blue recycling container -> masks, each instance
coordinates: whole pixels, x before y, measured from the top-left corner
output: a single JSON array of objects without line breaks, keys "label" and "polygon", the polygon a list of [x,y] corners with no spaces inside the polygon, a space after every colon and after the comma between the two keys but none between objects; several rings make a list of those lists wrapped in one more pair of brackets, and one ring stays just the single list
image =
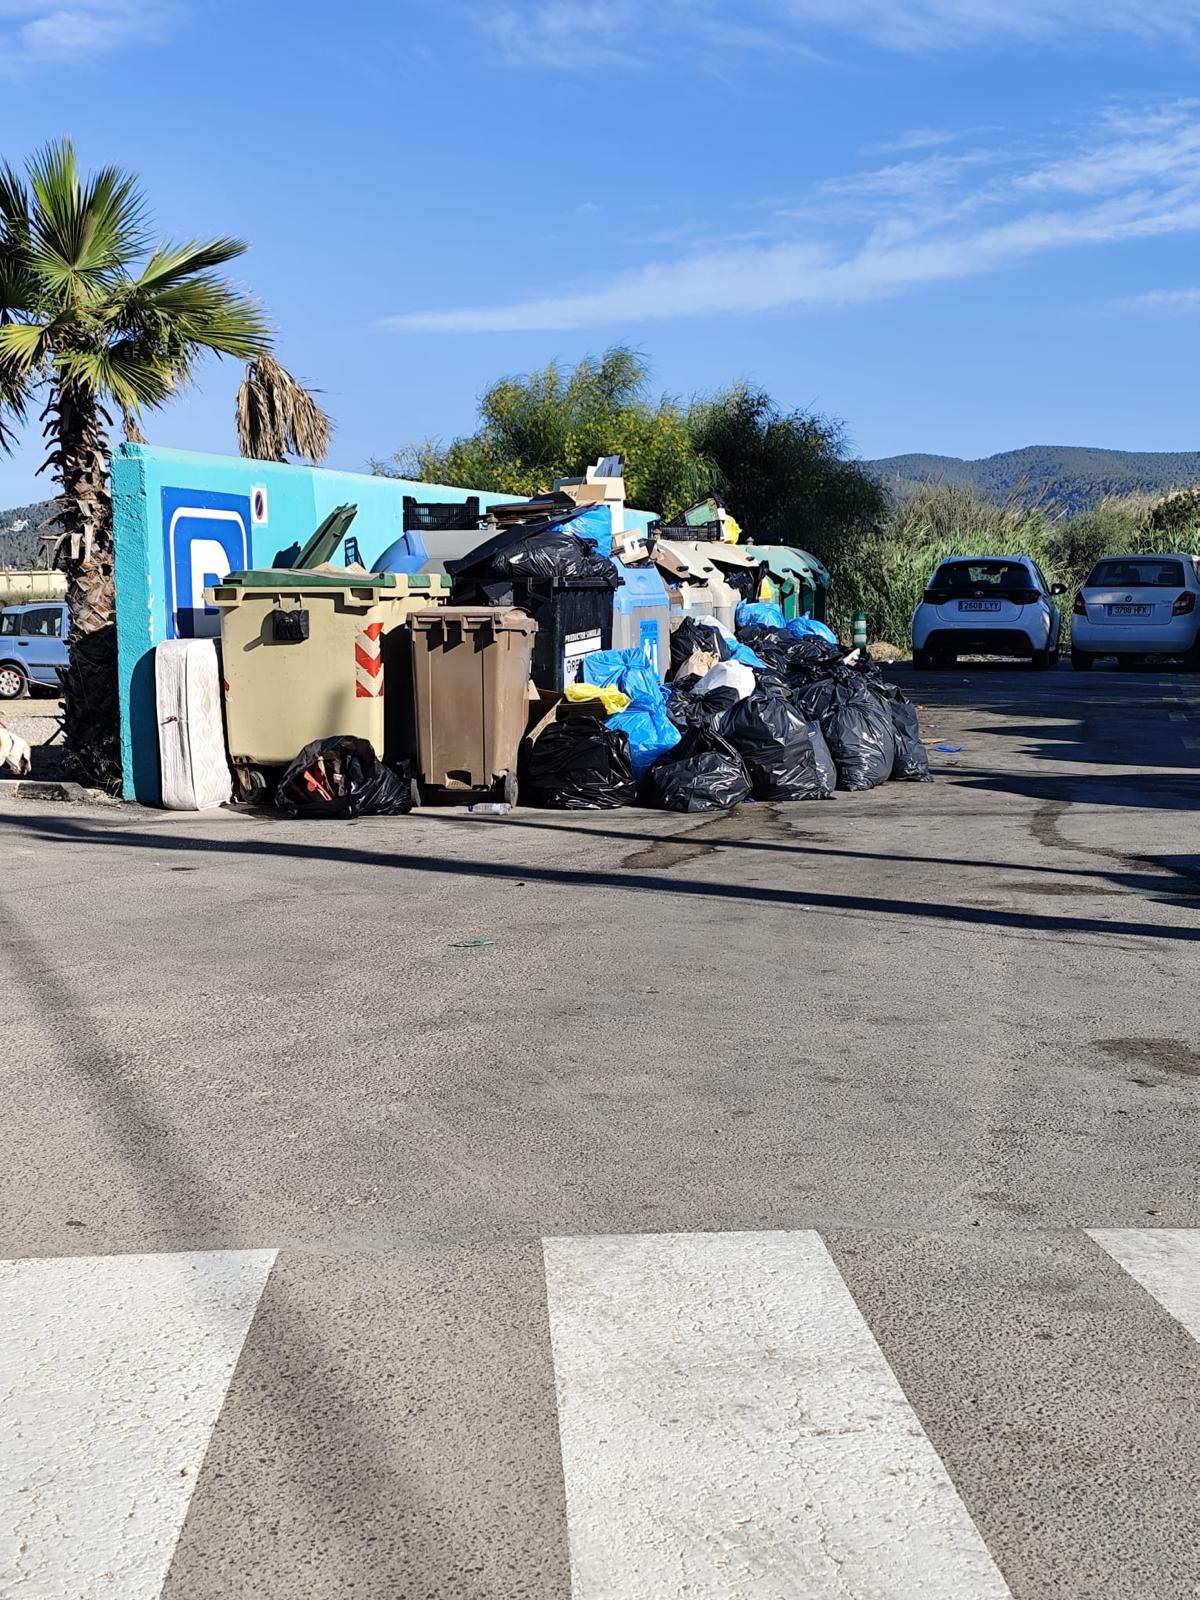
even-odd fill
[{"label": "blue recycling container", "polygon": [[657,567],[651,564],[628,565],[616,559],[615,564],[623,581],[622,586],[614,591],[612,648],[617,649],[641,648],[648,652],[660,681],[665,681],[670,665],[670,602],[669,591]]}]

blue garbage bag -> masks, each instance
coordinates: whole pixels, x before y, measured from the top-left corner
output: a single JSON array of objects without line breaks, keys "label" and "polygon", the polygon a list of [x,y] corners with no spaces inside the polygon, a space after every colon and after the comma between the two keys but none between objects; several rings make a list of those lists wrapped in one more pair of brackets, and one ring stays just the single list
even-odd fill
[{"label": "blue garbage bag", "polygon": [[837,635],[825,624],[812,618],[807,612],[804,616],[791,619],[785,625],[786,631],[794,638],[815,636],[835,645],[838,643]]},{"label": "blue garbage bag", "polygon": [[754,650],[747,645],[734,641],[727,641],[730,652],[730,659],[752,668],[763,669],[768,665]]},{"label": "blue garbage bag", "polygon": [[599,554],[611,558],[613,535],[611,507],[604,504],[597,504],[574,516],[566,523],[555,527],[554,532],[564,529],[579,538],[594,541]]},{"label": "blue garbage bag", "polygon": [[583,658],[582,676],[584,682],[601,687],[615,685],[637,705],[661,706],[663,698],[658,674],[651,663],[648,651],[639,648],[624,650],[596,651]]},{"label": "blue garbage bag", "polygon": [[782,609],[777,605],[767,602],[751,602],[743,601],[738,604],[735,615],[736,627],[739,631],[744,628],[757,627],[784,628],[785,621]]},{"label": "blue garbage bag", "polygon": [[655,706],[647,702],[637,703],[607,719],[607,726],[625,733],[628,739],[631,762],[635,776],[639,781],[652,764],[680,741],[681,733],[667,715],[662,696],[658,693]]}]

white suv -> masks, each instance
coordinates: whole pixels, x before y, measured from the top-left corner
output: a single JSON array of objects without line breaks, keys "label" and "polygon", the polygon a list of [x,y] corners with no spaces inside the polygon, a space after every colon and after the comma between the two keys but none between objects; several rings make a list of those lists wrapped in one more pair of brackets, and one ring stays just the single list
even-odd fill
[{"label": "white suv", "polygon": [[1057,662],[1062,617],[1052,597],[1066,592],[1064,584],[1049,585],[1033,558],[1022,556],[984,556],[946,559],[934,571],[912,621],[913,665],[918,670],[955,662],[960,655],[994,655],[1030,658],[1034,669],[1044,669]]},{"label": "white suv", "polygon": [[1085,581],[1073,604],[1071,661],[1076,670],[1088,670],[1098,656],[1114,655],[1121,668],[1131,665],[1135,657],[1146,655],[1186,657],[1191,665],[1200,665],[1200,574],[1196,557],[1182,554],[1140,555],[1102,557]]}]

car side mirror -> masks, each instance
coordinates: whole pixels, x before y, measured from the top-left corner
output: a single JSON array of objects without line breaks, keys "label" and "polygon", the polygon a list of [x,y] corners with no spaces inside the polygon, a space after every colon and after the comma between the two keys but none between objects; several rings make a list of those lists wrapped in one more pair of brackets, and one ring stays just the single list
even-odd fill
[{"label": "car side mirror", "polygon": [[1052,596],[1061,596],[1067,592],[1067,586],[1061,583],[1056,583],[1051,586],[1050,592]]}]

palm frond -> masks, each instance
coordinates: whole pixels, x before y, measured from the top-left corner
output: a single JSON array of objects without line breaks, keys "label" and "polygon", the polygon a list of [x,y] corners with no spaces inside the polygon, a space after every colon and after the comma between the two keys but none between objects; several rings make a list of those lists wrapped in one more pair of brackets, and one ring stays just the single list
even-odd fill
[{"label": "palm frond", "polygon": [[327,455],[332,429],[330,420],[310,391],[296,379],[268,352],[251,361],[237,395],[237,423],[240,454],[253,459],[285,461],[290,453],[316,464]]},{"label": "palm frond", "polygon": [[47,353],[46,327],[39,323],[8,321],[0,325],[0,373],[8,376],[11,381],[21,382],[36,370]]},{"label": "palm frond", "polygon": [[124,286],[111,302],[110,313],[113,324],[131,332],[161,333],[164,338],[172,336],[242,360],[250,360],[269,348],[272,336],[268,321],[258,304],[210,272],[147,288],[136,280]]},{"label": "palm frond", "polygon": [[92,395],[109,395],[121,409],[134,410],[161,405],[177,387],[174,375],[152,360],[147,360],[145,350],[134,341],[120,341],[97,349],[63,350],[56,355],[55,364],[65,389],[79,388]]},{"label": "palm frond", "polygon": [[29,161],[29,185],[33,200],[29,248],[31,267],[50,289],[68,292],[96,284],[120,270],[146,247],[144,207],[133,176],[115,167],[102,168],[86,184],[81,180],[73,144],[68,140],[49,146]]},{"label": "palm frond", "polygon": [[13,243],[28,236],[30,221],[30,196],[23,179],[9,163],[2,163],[0,167],[0,222],[3,226],[3,234]]},{"label": "palm frond", "polygon": [[249,247],[245,241],[233,238],[219,238],[209,241],[191,241],[175,246],[160,245],[134,281],[135,289],[146,292],[160,290],[223,265],[245,253]]}]

